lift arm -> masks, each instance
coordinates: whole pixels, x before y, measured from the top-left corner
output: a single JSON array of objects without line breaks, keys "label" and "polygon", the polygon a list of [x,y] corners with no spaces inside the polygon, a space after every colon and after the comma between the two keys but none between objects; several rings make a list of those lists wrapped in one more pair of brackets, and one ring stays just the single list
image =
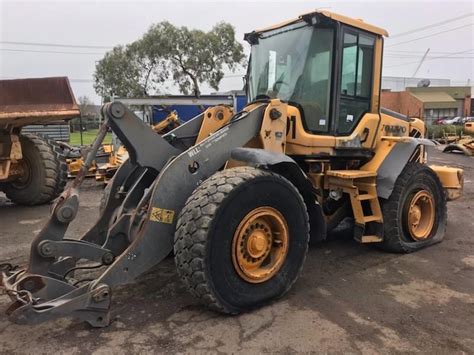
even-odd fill
[{"label": "lift arm", "polygon": [[[29,264],[26,269],[14,270],[2,270],[0,284],[14,301],[7,312],[11,320],[18,323],[37,323],[63,316],[75,316],[97,327],[108,325],[111,296],[111,287],[130,282],[159,262],[171,252],[177,215],[194,189],[208,177],[223,167],[234,148],[242,146],[259,133],[266,104],[262,103],[254,106],[250,111],[237,114],[225,125],[195,145],[185,141],[197,136],[202,125],[207,123],[199,116],[163,136],[156,134],[120,102],[104,105],[102,111],[105,121],[104,132],[109,124],[130,153],[130,161],[121,167],[113,181],[112,192],[107,200],[105,210],[93,227],[78,240],[64,239],[66,230],[76,214],[79,206],[79,188],[82,174],[78,176],[71,189],[67,190],[53,208],[50,219],[32,243]],[[99,146],[103,134],[92,146]],[[120,194],[124,195],[123,200],[116,197]],[[96,272],[91,278],[91,269]],[[95,152],[91,150],[90,155],[94,156]],[[89,169],[85,163],[83,169]]]}]

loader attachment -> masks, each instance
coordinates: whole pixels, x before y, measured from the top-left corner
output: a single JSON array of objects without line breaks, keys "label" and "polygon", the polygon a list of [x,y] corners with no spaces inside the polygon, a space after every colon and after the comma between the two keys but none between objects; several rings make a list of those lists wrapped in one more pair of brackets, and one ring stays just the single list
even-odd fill
[{"label": "loader attachment", "polygon": [[[53,206],[50,219],[32,242],[28,267],[24,269],[2,268],[0,284],[13,301],[7,311],[10,320],[17,323],[37,323],[64,316],[73,316],[88,322],[95,327],[107,326],[110,321],[109,311],[113,286],[129,283],[165,258],[172,250],[176,222],[179,212],[194,189],[206,179],[224,166],[234,148],[242,146],[258,134],[266,104],[262,103],[256,105],[248,112],[240,112],[202,141],[195,142],[201,128],[211,116],[198,116],[161,137],[119,102],[103,105],[102,112],[105,123],[95,141],[81,170],[69,189],[63,193]],[[121,166],[111,182],[111,190],[102,213],[94,225],[79,239],[64,238],[67,228],[76,215],[79,205],[79,187],[109,127],[112,128],[130,153],[130,159]]]}]

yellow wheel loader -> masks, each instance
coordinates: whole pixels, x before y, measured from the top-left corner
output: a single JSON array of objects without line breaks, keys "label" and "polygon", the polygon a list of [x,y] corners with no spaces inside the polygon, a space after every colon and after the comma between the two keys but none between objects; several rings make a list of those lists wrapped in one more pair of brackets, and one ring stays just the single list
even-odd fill
[{"label": "yellow wheel loader", "polygon": [[97,327],[109,325],[112,290],[116,286],[130,283],[173,252],[178,273],[191,293],[209,308],[229,315],[251,310],[285,294],[292,286],[301,272],[310,241],[323,240],[330,229],[346,216],[354,218],[353,238],[362,243],[371,243],[391,252],[407,253],[440,242],[445,234],[447,198],[460,197],[464,172],[459,169],[427,165],[425,146],[433,143],[424,138],[424,122],[380,109],[380,87],[384,30],[361,21],[325,11],[314,11],[284,23],[249,33],[244,37],[252,46],[247,77],[248,104],[243,111],[232,114],[224,107],[214,107],[209,114],[198,116],[161,137],[118,101],[102,107],[105,122],[82,169],[86,172],[109,125],[126,147],[130,157],[118,170],[111,182],[102,213],[95,225],[79,239],[64,238],[67,227],[76,215],[79,204],[78,188],[83,178],[82,173],[54,205],[49,222],[33,240],[28,267],[18,269],[4,265],[1,284],[13,301],[6,313],[16,323],[37,323],[63,316],[77,317]]},{"label": "yellow wheel loader", "polygon": [[22,127],[33,124],[45,123],[77,117],[80,113],[68,81],[67,77],[6,80],[0,80],[0,191],[4,192],[9,199],[18,204],[35,205],[49,202],[58,197],[65,187],[67,179],[67,167],[64,155],[61,148],[53,141],[43,137],[29,133],[21,133]]}]

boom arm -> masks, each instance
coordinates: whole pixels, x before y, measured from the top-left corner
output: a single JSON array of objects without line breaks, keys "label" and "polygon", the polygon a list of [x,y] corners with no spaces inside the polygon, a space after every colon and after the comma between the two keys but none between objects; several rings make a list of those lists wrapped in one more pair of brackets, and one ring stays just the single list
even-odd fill
[{"label": "boom arm", "polygon": [[[235,115],[227,125],[225,121],[220,123],[221,128],[194,146],[193,142],[204,125],[213,124],[211,116],[205,117],[201,115],[161,137],[155,133],[121,103],[115,102],[103,106],[102,114],[130,153],[130,161],[122,165],[112,183],[112,191],[108,198],[104,212],[94,226],[78,240],[69,240],[64,238],[67,228],[76,215],[79,204],[78,191],[80,175],[70,190],[65,192],[54,206],[49,221],[33,242],[28,268],[16,271],[10,269],[2,271],[0,283],[14,301],[7,312],[11,320],[18,323],[38,323],[49,319],[70,315],[76,316],[95,326],[106,326],[109,322],[109,311],[111,296],[111,287],[129,282],[159,262],[171,252],[177,215],[192,192],[201,182],[224,166],[234,148],[242,146],[259,133],[266,104],[257,104],[247,111]],[[83,276],[81,270],[93,268],[100,272],[97,277]],[[89,154],[95,155],[93,149]]]}]

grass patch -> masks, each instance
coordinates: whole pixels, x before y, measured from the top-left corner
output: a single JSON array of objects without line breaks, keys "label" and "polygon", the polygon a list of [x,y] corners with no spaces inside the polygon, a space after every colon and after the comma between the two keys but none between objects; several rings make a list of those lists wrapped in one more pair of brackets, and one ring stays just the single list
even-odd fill
[{"label": "grass patch", "polygon": [[[99,130],[88,130],[90,131],[86,131],[82,132],[82,135],[83,145],[91,145],[97,135],[98,131]],[[70,134],[70,144],[72,145],[79,146],[81,145],[81,141],[80,132],[74,132]],[[111,133],[107,133],[106,137],[104,139],[103,143],[106,144],[110,144],[112,140],[112,135]]]}]

